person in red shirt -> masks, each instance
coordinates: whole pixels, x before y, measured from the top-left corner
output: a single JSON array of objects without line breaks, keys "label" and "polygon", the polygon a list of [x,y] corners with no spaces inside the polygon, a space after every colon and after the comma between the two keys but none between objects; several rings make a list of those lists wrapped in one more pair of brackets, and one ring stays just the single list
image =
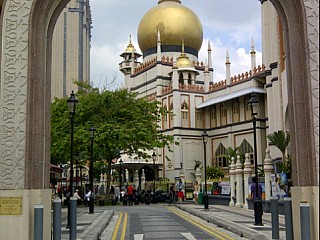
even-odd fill
[{"label": "person in red shirt", "polygon": [[131,185],[130,184],[127,188],[128,199],[129,205],[130,206],[134,205],[133,204],[133,199],[134,187]]}]

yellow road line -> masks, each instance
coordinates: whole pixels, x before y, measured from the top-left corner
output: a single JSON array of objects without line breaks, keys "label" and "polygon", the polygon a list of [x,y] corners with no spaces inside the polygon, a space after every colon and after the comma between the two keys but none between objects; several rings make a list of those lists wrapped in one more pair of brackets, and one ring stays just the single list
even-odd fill
[{"label": "yellow road line", "polygon": [[168,209],[176,214],[187,221],[196,226],[197,226],[206,232],[211,234],[218,238],[218,239],[223,240],[229,239],[230,240],[235,240],[235,239],[227,235],[222,232],[219,231],[214,228],[201,223],[199,223],[194,220],[187,215],[176,210],[171,207],[167,207]]},{"label": "yellow road line", "polygon": [[111,239],[114,240],[118,239],[117,238],[117,234],[121,223],[123,213],[120,213],[120,216],[118,220],[114,231]]},{"label": "yellow road line", "polygon": [[128,213],[125,212],[125,215],[123,223],[122,231],[121,236],[121,240],[125,240],[126,233],[127,223],[128,217]]}]

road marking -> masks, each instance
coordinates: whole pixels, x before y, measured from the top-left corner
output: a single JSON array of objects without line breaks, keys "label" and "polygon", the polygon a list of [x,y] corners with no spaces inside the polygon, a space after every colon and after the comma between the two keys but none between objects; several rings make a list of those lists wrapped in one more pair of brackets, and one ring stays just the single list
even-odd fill
[{"label": "road marking", "polygon": [[190,233],[181,233],[181,235],[183,235],[186,239],[191,240],[198,240]]},{"label": "road marking", "polygon": [[221,240],[235,240],[234,238],[227,235],[220,231],[219,231],[212,227],[206,225],[202,223],[199,223],[194,220],[189,216],[181,211],[176,210],[178,209],[173,209],[173,207],[167,207],[167,209],[168,209],[182,218],[194,225],[197,226],[206,232],[209,233],[214,236]]},{"label": "road marking", "polygon": [[123,213],[125,214],[124,221],[123,220],[123,225],[121,234],[121,238],[119,239],[124,240],[125,240],[126,230],[127,226],[128,214],[127,212]]},{"label": "road marking", "polygon": [[120,216],[117,222],[114,232],[112,236],[112,240],[116,240],[117,238],[118,231],[121,223],[123,213],[120,213]]},{"label": "road marking", "polygon": [[144,234],[134,234],[134,240],[143,240]]}]

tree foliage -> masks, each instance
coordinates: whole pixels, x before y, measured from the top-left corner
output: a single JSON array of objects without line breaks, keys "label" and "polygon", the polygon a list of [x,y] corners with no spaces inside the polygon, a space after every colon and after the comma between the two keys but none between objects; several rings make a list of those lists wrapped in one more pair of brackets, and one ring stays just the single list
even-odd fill
[{"label": "tree foliage", "polygon": [[[162,133],[159,128],[158,124],[163,110],[158,107],[158,102],[149,102],[144,99],[137,99],[135,95],[125,90],[107,91],[109,90],[100,91],[88,85],[81,85],[82,89],[76,95],[79,101],[76,111],[74,125],[74,151],[85,159],[90,159],[90,136],[89,129],[92,123],[96,129],[94,141],[94,158],[96,162],[103,159],[110,161],[119,156],[119,152],[140,158],[152,158],[148,154],[148,150],[168,146],[173,142],[173,138]],[[51,163],[67,163],[70,158],[70,120],[66,102],[67,98],[57,99],[52,103],[51,118]]]}]

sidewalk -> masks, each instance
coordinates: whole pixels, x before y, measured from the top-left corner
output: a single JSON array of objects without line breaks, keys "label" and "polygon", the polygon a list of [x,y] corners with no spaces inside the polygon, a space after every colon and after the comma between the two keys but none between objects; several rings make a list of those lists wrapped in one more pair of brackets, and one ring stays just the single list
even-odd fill
[{"label": "sidewalk", "polygon": [[[176,204],[176,207],[192,214],[217,225],[221,227],[237,234],[240,236],[253,240],[271,240],[272,238],[271,213],[263,213],[263,222],[264,226],[254,226],[254,214],[253,210],[248,209],[225,206],[219,205],[209,205],[209,209],[205,210],[203,205],[199,205],[186,203],[187,204]],[[280,235],[279,240],[285,240],[285,219],[283,215],[279,215]]]},{"label": "sidewalk", "polygon": [[[88,208],[77,208],[77,240],[95,240],[99,239],[99,238],[111,219],[114,213],[114,210],[108,210],[105,208],[96,208],[93,214],[88,214]],[[62,213],[61,236],[61,240],[69,240],[69,229],[66,229],[67,223],[67,208],[62,208]]]}]

